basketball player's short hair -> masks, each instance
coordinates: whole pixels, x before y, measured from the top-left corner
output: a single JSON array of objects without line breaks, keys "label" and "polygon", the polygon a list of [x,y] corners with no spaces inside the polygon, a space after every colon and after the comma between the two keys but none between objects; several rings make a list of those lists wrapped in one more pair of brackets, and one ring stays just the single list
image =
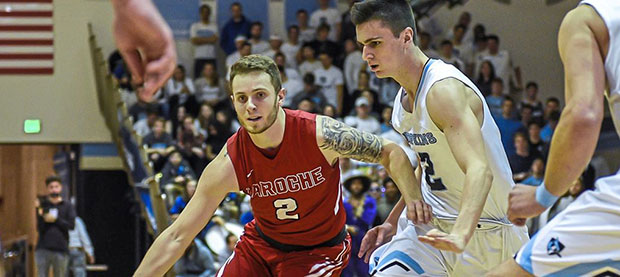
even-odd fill
[{"label": "basketball player's short hair", "polygon": [[61,178],[57,176],[50,176],[46,178],[45,181],[46,186],[47,186],[52,183],[55,182],[62,183]]},{"label": "basketball player's short hair", "polygon": [[274,88],[276,93],[280,91],[282,87],[281,82],[280,74],[277,66],[274,61],[270,58],[266,56],[260,55],[250,55],[241,58],[231,66],[230,81],[230,90],[231,94],[233,93],[232,88],[233,81],[236,76],[250,73],[255,72],[263,72],[269,75],[271,83]]},{"label": "basketball player's short hair", "polygon": [[408,0],[366,0],[366,1],[355,3],[351,9],[351,20],[356,26],[372,20],[379,20],[390,29],[394,37],[398,37],[403,30],[408,27],[412,27],[414,34],[414,42],[416,35],[416,29],[415,18],[411,7]]}]

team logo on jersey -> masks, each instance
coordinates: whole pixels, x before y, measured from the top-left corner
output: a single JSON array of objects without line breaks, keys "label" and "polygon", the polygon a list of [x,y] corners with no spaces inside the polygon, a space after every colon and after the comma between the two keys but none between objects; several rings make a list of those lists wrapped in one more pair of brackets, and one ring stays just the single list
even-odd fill
[{"label": "team logo on jersey", "polygon": [[403,134],[407,140],[409,144],[419,146],[423,146],[427,145],[434,144],[438,141],[437,140],[431,132],[430,132],[419,134],[409,133],[407,132]]},{"label": "team logo on jersey", "polygon": [[560,254],[560,253],[565,247],[559,240],[559,238],[551,238],[551,239],[547,245],[547,251],[548,255],[556,255],[561,258],[562,257]]}]

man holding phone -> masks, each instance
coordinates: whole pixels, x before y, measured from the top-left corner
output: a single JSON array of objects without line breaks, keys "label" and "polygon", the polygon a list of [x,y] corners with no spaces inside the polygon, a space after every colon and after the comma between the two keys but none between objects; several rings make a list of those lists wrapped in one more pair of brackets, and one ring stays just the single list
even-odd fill
[{"label": "man holding phone", "polygon": [[38,272],[38,276],[48,276],[50,267],[53,267],[54,276],[65,276],[67,270],[69,259],[69,249],[68,245],[69,235],[69,230],[74,229],[76,213],[73,207],[69,201],[65,201],[61,196],[62,188],[62,183],[60,178],[55,176],[50,176],[45,180],[47,193],[45,198],[37,202],[37,228],[39,233],[39,237],[35,253],[35,258]]}]

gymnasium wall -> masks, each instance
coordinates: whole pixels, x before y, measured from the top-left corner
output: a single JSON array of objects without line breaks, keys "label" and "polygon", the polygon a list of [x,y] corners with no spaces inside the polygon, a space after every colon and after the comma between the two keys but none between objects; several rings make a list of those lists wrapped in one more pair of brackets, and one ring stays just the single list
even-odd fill
[{"label": "gymnasium wall", "polygon": [[[112,9],[108,0],[54,0],[55,75],[29,76],[6,75],[0,77],[0,143],[61,143],[110,142],[109,134],[98,109],[88,46],[87,22],[91,22],[99,44],[107,55],[115,49],[111,33]],[[436,13],[437,20],[445,26],[452,26],[462,10],[469,10],[473,16],[473,23],[480,22],[485,24],[489,33],[497,33],[501,39],[501,47],[509,50],[516,64],[521,66],[525,81],[534,79],[540,83],[541,98],[553,95],[562,98],[562,71],[556,48],[557,28],[564,14],[576,4],[578,0],[569,0],[550,7],[545,6],[542,1],[514,1],[508,6],[489,0],[468,1],[465,6],[449,10],[443,8]],[[270,30],[285,36],[285,0],[271,0],[268,8]],[[23,131],[23,120],[32,118],[42,119],[42,133],[27,135]],[[177,41],[180,62],[191,67],[191,45],[186,41]],[[347,0],[338,0],[338,7],[344,11],[347,7]],[[203,1],[217,10],[216,0]]]}]

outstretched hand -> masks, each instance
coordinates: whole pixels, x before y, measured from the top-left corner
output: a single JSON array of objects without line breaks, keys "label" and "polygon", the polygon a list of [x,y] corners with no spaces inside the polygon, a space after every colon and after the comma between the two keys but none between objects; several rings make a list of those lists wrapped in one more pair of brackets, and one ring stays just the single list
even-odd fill
[{"label": "outstretched hand", "polygon": [[440,250],[444,250],[459,253],[463,252],[467,243],[465,237],[460,235],[453,234],[449,234],[441,231],[437,229],[433,229],[422,236],[418,236],[418,240],[424,243],[426,243]]},{"label": "outstretched hand", "polygon": [[150,0],[113,0],[115,12],[114,31],[117,46],[131,73],[134,84],[143,84],[144,89],[140,91],[138,96],[142,101],[150,102],[155,93],[171,76],[176,65],[176,52],[171,30],[165,22],[153,4]]},{"label": "outstretched hand", "polygon": [[394,236],[396,232],[396,228],[391,224],[386,222],[371,229],[367,231],[362,241],[358,255],[359,259],[360,258],[364,257],[364,260],[367,264],[371,255],[375,250],[377,248],[389,241]]}]

